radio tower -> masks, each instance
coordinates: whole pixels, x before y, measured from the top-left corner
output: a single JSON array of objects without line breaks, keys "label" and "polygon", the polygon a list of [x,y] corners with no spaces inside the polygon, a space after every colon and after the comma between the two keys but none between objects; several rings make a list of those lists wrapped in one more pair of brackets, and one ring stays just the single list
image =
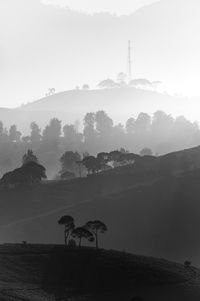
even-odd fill
[{"label": "radio tower", "polygon": [[131,42],[129,39],[128,44],[128,81],[130,82],[132,79],[132,58],[131,54],[132,50],[131,46]]}]

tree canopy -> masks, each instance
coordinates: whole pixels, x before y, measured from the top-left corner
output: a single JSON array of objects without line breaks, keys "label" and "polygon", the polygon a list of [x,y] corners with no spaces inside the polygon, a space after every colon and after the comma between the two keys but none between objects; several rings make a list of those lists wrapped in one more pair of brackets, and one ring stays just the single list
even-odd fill
[{"label": "tree canopy", "polygon": [[98,241],[98,237],[99,233],[103,234],[104,233],[108,230],[106,225],[101,221],[97,220],[93,221],[88,221],[85,226],[85,228],[92,232],[93,236],[94,234],[96,245],[97,250],[99,246]]}]

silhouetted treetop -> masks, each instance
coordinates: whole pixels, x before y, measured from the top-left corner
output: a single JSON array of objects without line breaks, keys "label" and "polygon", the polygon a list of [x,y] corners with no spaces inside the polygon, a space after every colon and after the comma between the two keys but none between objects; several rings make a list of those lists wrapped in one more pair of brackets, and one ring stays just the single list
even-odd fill
[{"label": "silhouetted treetop", "polygon": [[72,232],[72,237],[77,238],[79,241],[79,247],[81,247],[81,243],[83,238],[89,240],[87,241],[92,242],[94,241],[94,237],[92,233],[87,229],[84,227],[79,227],[75,228]]},{"label": "silhouetted treetop", "polygon": [[90,230],[93,234],[95,238],[96,246],[97,250],[98,248],[98,235],[99,233],[103,234],[104,233],[108,230],[106,225],[101,221],[97,220],[93,221],[88,221],[85,226],[86,228],[86,229]]},{"label": "silhouetted treetop", "polygon": [[39,163],[38,158],[34,155],[33,151],[29,149],[24,155],[22,159],[22,164],[24,165],[30,162],[34,162]]},{"label": "silhouetted treetop", "polygon": [[66,245],[68,244],[68,240],[72,232],[75,227],[74,222],[74,218],[72,216],[68,216],[66,215],[64,216],[63,216],[59,219],[58,224],[64,226],[64,240]]}]

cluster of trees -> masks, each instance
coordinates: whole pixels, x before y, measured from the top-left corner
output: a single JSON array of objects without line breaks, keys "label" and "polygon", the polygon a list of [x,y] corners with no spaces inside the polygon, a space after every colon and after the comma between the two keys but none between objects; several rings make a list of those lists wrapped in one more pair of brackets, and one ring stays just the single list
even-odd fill
[{"label": "cluster of trees", "polygon": [[98,220],[92,221],[88,221],[85,225],[77,227],[75,227],[74,218],[71,216],[65,216],[67,215],[63,216],[59,219],[58,224],[64,226],[64,239],[65,245],[70,246],[75,246],[76,244],[75,240],[74,239],[78,241],[79,248],[80,246],[81,248],[82,240],[84,239],[90,242],[95,242],[96,248],[97,250],[99,247],[99,242],[98,238],[100,233],[104,234],[107,230],[107,227],[103,222]]},{"label": "cluster of trees", "polygon": [[124,149],[121,148],[119,151],[117,150],[109,152],[110,153],[104,152],[98,153],[96,157],[94,156],[86,156],[82,161],[78,161],[87,169],[88,173],[88,174],[92,174],[100,172],[116,167],[129,164],[134,163],[135,159],[140,156],[132,153],[130,153]]},{"label": "cluster of trees", "polygon": [[8,131],[0,121],[0,173],[2,174],[19,166],[22,156],[28,149],[32,149],[41,162],[47,169],[47,173],[50,178],[54,178],[60,169],[60,162],[63,168],[62,174],[66,171],[78,175],[80,170],[76,163],[66,169],[63,162],[67,162],[65,156],[60,160],[65,152],[72,152],[71,155],[75,157],[73,161],[80,161],[85,157],[89,155],[95,156],[99,153],[119,149],[123,146],[126,149],[135,153],[160,155],[174,151],[195,146],[200,144],[200,130],[197,123],[193,123],[182,116],[175,118],[161,111],[157,111],[151,116],[145,113],[140,113],[136,118],[130,117],[125,124],[114,124],[113,120],[103,111],[99,111],[95,113],[91,112],[86,114],[83,121],[83,128],[80,132],[76,124],[67,124],[62,126],[61,121],[56,118],[51,119],[49,123],[43,130],[33,121],[30,126],[30,134],[26,136],[22,135],[15,125],[12,125]]},{"label": "cluster of trees", "polygon": [[127,76],[124,72],[120,72],[117,76],[116,80],[115,80],[108,78],[99,82],[97,86],[102,89],[105,89],[121,87],[133,87],[141,89],[152,90],[156,90],[157,88],[161,83],[160,81],[154,81],[152,82],[147,79],[143,78],[134,79],[128,82],[127,81]]}]

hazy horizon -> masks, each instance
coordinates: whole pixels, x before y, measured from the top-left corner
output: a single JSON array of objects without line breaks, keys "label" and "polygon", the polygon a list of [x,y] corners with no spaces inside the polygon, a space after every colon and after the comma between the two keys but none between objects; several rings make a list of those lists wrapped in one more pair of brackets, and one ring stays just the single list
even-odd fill
[{"label": "hazy horizon", "polygon": [[[0,77],[1,81],[0,102],[1,107],[13,107],[42,98],[49,88],[55,88],[57,92],[73,89],[86,83],[95,89],[97,83],[101,80],[108,78],[116,79],[118,72],[127,72],[127,40],[131,40],[133,44],[133,78],[146,78],[152,81],[157,80],[162,82],[166,91],[170,93],[177,93],[190,96],[200,95],[200,90],[198,86],[199,69],[198,52],[200,48],[199,38],[191,37],[191,30],[198,31],[198,14],[200,6],[197,0],[192,0],[191,5],[187,1],[180,6],[180,0],[142,1],[127,1],[125,6],[120,0],[114,7],[113,1],[96,1],[96,11],[106,11],[110,12],[91,15],[85,13],[95,12],[94,7],[90,1],[71,1],[47,0],[55,4],[61,3],[70,8],[67,10],[56,5],[44,5],[38,0],[3,0],[0,4],[1,30]],[[156,2],[135,12],[139,7]],[[171,24],[167,24],[169,15],[171,19]],[[167,17],[163,21],[163,16]]]}]

